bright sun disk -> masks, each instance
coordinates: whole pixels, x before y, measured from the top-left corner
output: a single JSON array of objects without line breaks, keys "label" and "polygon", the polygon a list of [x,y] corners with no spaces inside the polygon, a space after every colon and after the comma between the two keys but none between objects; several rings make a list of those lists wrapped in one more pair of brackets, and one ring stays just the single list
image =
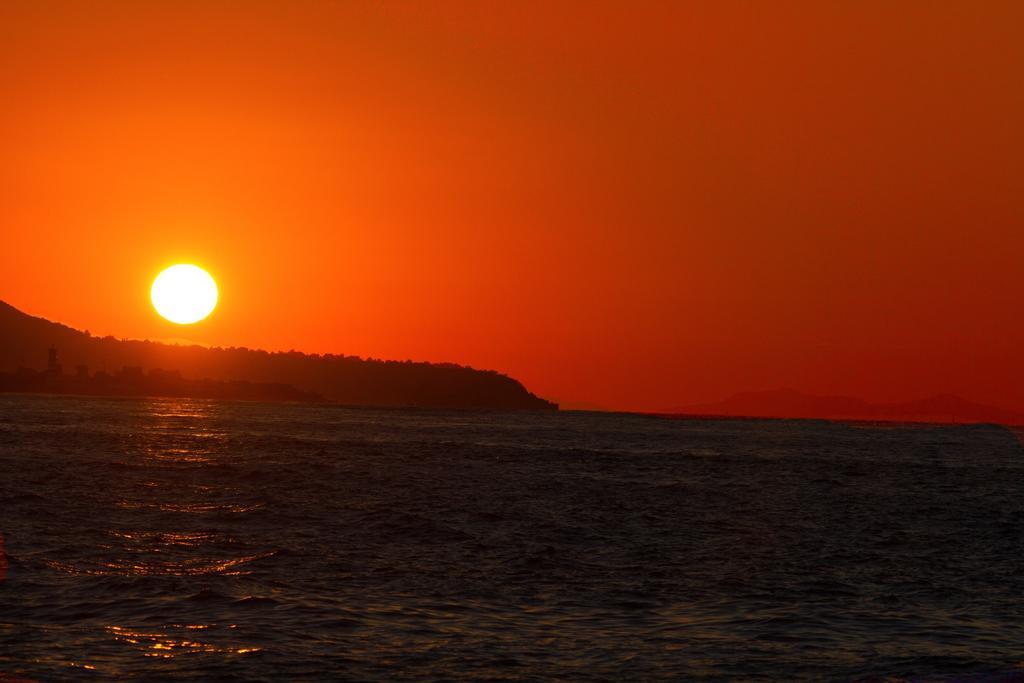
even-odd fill
[{"label": "bright sun disk", "polygon": [[178,324],[191,324],[206,318],[215,308],[218,298],[218,288],[213,278],[203,268],[190,264],[177,264],[163,270],[154,281],[151,290],[151,299],[155,309],[165,319]]}]

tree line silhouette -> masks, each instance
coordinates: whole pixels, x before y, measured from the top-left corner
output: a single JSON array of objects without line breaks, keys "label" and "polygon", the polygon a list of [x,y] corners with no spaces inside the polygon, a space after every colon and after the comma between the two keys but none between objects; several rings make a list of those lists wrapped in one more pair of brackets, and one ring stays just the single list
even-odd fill
[{"label": "tree line silhouette", "polygon": [[14,372],[19,368],[44,368],[50,346],[57,348],[66,367],[86,366],[89,373],[103,372],[112,375],[126,367],[175,371],[190,381],[203,380],[289,385],[300,391],[321,395],[328,400],[346,405],[515,410],[554,410],[558,405],[531,394],[519,381],[494,371],[475,369],[455,364],[380,360],[333,354],[307,354],[296,351],[270,352],[239,347],[211,348],[94,336],[63,325],[28,315],[0,301],[0,371]]}]

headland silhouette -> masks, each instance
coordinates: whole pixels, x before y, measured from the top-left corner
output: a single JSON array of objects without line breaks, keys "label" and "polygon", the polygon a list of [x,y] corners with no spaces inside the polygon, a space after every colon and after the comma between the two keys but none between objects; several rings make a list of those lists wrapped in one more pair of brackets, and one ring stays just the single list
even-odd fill
[{"label": "headland silhouette", "polygon": [[[494,371],[475,369],[455,364],[381,360],[330,354],[307,354],[296,351],[274,352],[244,348],[212,348],[100,337],[21,312],[0,300],[0,391],[136,396],[140,395],[282,401],[328,401],[345,405],[362,406],[500,410],[558,410],[558,405],[529,393],[519,381]],[[65,373],[64,366],[75,370]]]},{"label": "headland silhouette", "polygon": [[689,406],[675,412],[685,416],[816,419],[867,421],[950,423],[987,423],[1007,425],[1024,425],[1024,415],[997,407],[976,403],[954,395],[944,394],[906,402],[884,404],[874,403],[848,396],[820,396],[807,394],[791,389],[738,393],[721,402]]}]

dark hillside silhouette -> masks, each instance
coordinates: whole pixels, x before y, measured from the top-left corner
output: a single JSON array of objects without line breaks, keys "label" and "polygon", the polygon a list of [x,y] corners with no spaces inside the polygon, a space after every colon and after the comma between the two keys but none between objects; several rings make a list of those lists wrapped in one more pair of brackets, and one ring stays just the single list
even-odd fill
[{"label": "dark hillside silhouette", "polygon": [[58,360],[57,348],[51,347],[48,352],[47,366],[43,371],[21,366],[16,372],[0,372],[0,392],[29,393],[44,393],[97,396],[114,396],[177,397],[282,402],[323,402],[324,398],[317,394],[299,390],[289,385],[277,383],[253,383],[245,380],[227,381],[205,379],[191,380],[182,377],[179,372],[153,368],[146,371],[141,367],[126,366],[114,374],[103,371],[90,372],[88,366],[78,365],[72,373],[66,373]]},{"label": "dark hillside silhouette", "polygon": [[211,348],[163,344],[155,342],[98,337],[24,313],[0,301],[0,371],[14,372],[21,368],[45,368],[48,348],[55,346],[66,369],[85,365],[89,372],[117,373],[126,366],[180,373],[186,379],[290,385],[303,392],[311,392],[342,404],[372,406],[407,406],[466,409],[535,410],[557,409],[557,405],[529,393],[518,381],[493,371],[483,371],[457,365],[363,359],[355,356],[305,354],[296,351],[277,353],[241,348]]}]

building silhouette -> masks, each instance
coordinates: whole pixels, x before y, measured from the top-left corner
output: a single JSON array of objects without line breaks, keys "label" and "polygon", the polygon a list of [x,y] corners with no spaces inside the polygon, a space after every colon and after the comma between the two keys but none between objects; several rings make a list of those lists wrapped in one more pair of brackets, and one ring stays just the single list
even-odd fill
[{"label": "building silhouette", "polygon": [[48,350],[48,360],[46,372],[51,375],[62,375],[62,367],[58,361],[57,349],[52,345]]},{"label": "building silhouette", "polygon": [[326,400],[321,394],[300,390],[289,384],[272,382],[266,383],[241,380],[229,381],[209,379],[184,379],[179,370],[165,370],[153,367],[147,374],[142,366],[124,366],[120,372],[115,374],[99,371],[90,376],[88,364],[78,364],[74,374],[65,375],[59,362],[57,348],[52,345],[48,348],[47,365],[43,371],[20,367],[14,372],[0,372],[0,392],[67,394],[71,395],[183,397],[215,399],[268,401],[322,402]]}]

